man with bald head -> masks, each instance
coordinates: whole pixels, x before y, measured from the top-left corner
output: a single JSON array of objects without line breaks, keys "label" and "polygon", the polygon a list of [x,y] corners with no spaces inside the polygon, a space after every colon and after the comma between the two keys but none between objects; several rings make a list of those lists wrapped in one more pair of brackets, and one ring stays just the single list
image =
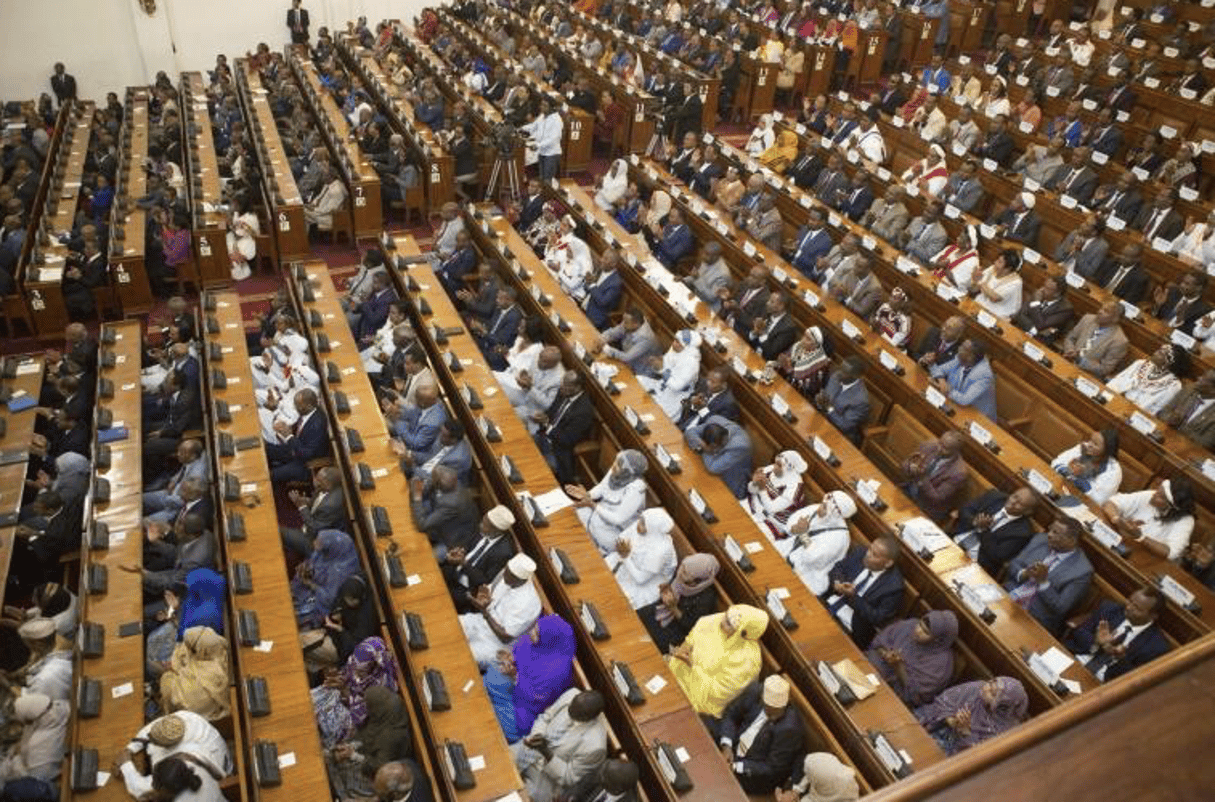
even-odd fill
[{"label": "man with bald head", "polygon": [[959,511],[953,534],[954,539],[992,578],[998,578],[1005,565],[1022,550],[1036,531],[1036,525],[1032,518],[1039,499],[1029,487],[1022,487],[1010,494],[994,488],[965,503]]},{"label": "man with bald head", "polygon": [[902,487],[909,497],[916,502],[926,515],[939,524],[945,522],[961,504],[967,481],[967,469],[962,456],[963,437],[957,431],[946,431],[938,440],[927,441],[903,461],[902,470],[906,480]]},{"label": "man with bald head", "polygon": [[313,542],[322,530],[333,529],[350,532],[350,523],[347,515],[340,469],[328,465],[317,470],[313,476],[314,494],[310,497],[296,490],[288,491],[288,500],[297,507],[302,523],[300,528],[280,527],[280,535],[285,548],[305,557],[311,554]]},{"label": "man with bald head", "polygon": [[156,482],[150,482],[149,486],[154,488],[143,493],[143,514],[147,515],[165,510],[175,514],[181,507],[183,503],[179,492],[185,479],[194,478],[209,481],[210,471],[201,440],[195,439],[184,439],[178,445],[175,452],[178,469],[167,476],[167,484],[164,478]]},{"label": "man with bald head", "polygon": [[562,797],[563,802],[638,802],[638,791],[639,771],[636,764],[626,760],[608,759],[598,771],[589,772]]},{"label": "man with bald head", "polygon": [[918,361],[921,366],[927,369],[939,364],[945,364],[955,357],[964,339],[965,327],[965,318],[959,315],[950,316],[940,327],[930,327],[912,354]]},{"label": "man with bald head", "polygon": [[384,764],[376,773],[373,783],[378,802],[433,802],[434,798],[433,791],[429,779],[419,766],[411,760],[404,759]]},{"label": "man with bald head", "polygon": [[447,417],[446,407],[440,400],[438,386],[433,380],[418,386],[414,398],[416,404],[412,407],[404,407],[399,400],[395,402],[385,402],[384,411],[396,440],[406,452],[424,452],[430,450],[439,435],[440,428]]},{"label": "man with bald head", "polygon": [[266,455],[271,467],[270,477],[273,482],[306,481],[311,477],[307,465],[311,460],[329,456],[328,422],[324,413],[318,409],[318,398],[316,392],[309,387],[294,393],[293,402],[298,417],[293,425],[277,419],[274,424],[275,441],[266,443]]}]

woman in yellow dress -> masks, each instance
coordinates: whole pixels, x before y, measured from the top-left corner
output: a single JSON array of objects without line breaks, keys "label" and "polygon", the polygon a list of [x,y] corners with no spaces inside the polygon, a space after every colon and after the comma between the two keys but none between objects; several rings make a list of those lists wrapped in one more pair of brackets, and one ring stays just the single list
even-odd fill
[{"label": "woman in yellow dress", "polygon": [[761,666],[761,649],[758,641],[766,629],[769,618],[767,611],[748,605],[733,605],[724,612],[703,617],[695,625],[683,644],[672,648],[669,665],[679,685],[697,712],[719,718],[725,707],[749,684],[758,678]]}]

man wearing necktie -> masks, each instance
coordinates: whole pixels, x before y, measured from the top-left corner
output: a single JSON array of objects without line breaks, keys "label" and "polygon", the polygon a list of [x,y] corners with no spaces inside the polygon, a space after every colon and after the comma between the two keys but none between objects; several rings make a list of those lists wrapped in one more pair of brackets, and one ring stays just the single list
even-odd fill
[{"label": "man wearing necktie", "polygon": [[1150,244],[1159,238],[1171,242],[1184,229],[1184,220],[1173,209],[1174,194],[1172,188],[1166,187],[1158,191],[1153,205],[1141,211],[1134,227],[1142,231],[1145,241]]},{"label": "man wearing necktie", "polygon": [[817,260],[829,252],[833,244],[824,224],[823,212],[815,207],[808,214],[806,223],[799,233],[795,242],[788,250],[791,254],[790,261],[793,266],[805,275],[812,278],[816,273]]},{"label": "man wearing necktie", "polygon": [[590,772],[571,788],[564,798],[567,802],[638,802],[637,790],[639,775],[637,764],[630,761],[612,758],[607,760],[599,770]]},{"label": "man wearing necktie", "polygon": [[516,338],[522,314],[516,302],[518,292],[512,287],[503,287],[498,290],[497,309],[487,324],[473,319],[469,321],[469,327],[489,366],[496,371],[506,370],[507,366],[505,357]]},{"label": "man wearing necktie", "polygon": [[1158,614],[1164,606],[1164,597],[1153,588],[1144,588],[1134,592],[1128,599],[1125,607],[1107,599],[1081,624],[1066,634],[1063,643],[1098,680],[1105,682],[1116,678],[1166,653],[1170,645],[1157,625]]},{"label": "man wearing necktie", "polygon": [[1170,327],[1192,335],[1197,322],[1210,312],[1210,308],[1202,298],[1207,284],[1207,275],[1203,272],[1192,270],[1183,276],[1177,287],[1167,288],[1163,285],[1156,288],[1153,295],[1154,305],[1152,313],[1155,317],[1165,321]]},{"label": "man wearing necktie", "polygon": [[1215,448],[1215,370],[1208,370],[1191,386],[1180,391],[1159,411],[1158,416],[1162,421],[1207,449]]},{"label": "man wearing necktie", "polygon": [[584,391],[581,377],[575,370],[565,371],[557,396],[547,410],[533,413],[529,420],[537,428],[533,437],[550,467],[560,482],[574,483],[574,448],[589,436],[594,420],[593,406]]},{"label": "man wearing necktie", "polygon": [[898,540],[883,536],[872,541],[868,547],[856,545],[828,574],[832,585],[820,598],[843,628],[850,633],[853,640],[863,649],[867,647],[878,629],[892,620],[899,612],[903,599],[903,579],[896,564],[901,549]]},{"label": "man wearing necktie", "polygon": [[1080,547],[1081,526],[1078,520],[1060,514],[1046,532],[1034,536],[1023,550],[1007,566],[1005,586],[1011,599],[1025,609],[1051,633],[1057,635],[1062,631],[1068,615],[1084,598],[1092,581],[1093,567]]}]

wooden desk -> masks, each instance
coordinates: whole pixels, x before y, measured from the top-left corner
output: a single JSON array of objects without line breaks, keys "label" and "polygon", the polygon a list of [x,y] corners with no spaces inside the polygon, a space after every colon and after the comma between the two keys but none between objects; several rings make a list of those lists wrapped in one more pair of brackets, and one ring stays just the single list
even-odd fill
[{"label": "wooden desk", "polygon": [[[916,771],[942,759],[942,753],[889,688],[881,686],[873,696],[844,710],[821,684],[812,667],[812,661],[850,659],[859,666],[867,666],[864,656],[774,549],[765,546],[767,540],[718,477],[705,470],[699,457],[686,446],[682,435],[622,364],[615,381],[621,392],[613,397],[600,388],[575,352],[575,343],[590,352],[599,335],[577,305],[563,293],[544,265],[504,219],[496,217],[483,222],[498,244],[488,246],[490,234],[473,224],[469,229],[485,248],[510,248],[515,260],[531,275],[526,283],[511,269],[508,276],[521,288],[520,299],[534,314],[560,314],[570,328],[570,332],[549,331],[562,346],[567,364],[578,367],[602,417],[625,444],[648,453],[659,443],[680,462],[680,474],[668,474],[654,461],[649,485],[696,549],[717,555],[723,568],[718,580],[734,601],[766,608],[766,590],[780,588],[790,593],[783,603],[799,627],[788,631],[773,620],[763,639],[772,654],[823,714],[846,751],[870,783],[877,787],[894,779],[875,754],[864,734],[870,730],[884,730],[895,748],[906,750]],[[727,533],[748,547],[756,571],[745,575],[724,551],[721,541]],[[719,519],[710,525],[691,507],[688,492],[696,488]],[[646,419],[651,433],[643,437],[624,422],[621,409],[627,405]],[[551,299],[551,306],[543,307],[530,295],[533,286]]]},{"label": "wooden desk", "polygon": [[274,239],[278,257],[282,260],[293,260],[305,257],[310,253],[307,236],[307,227],[303,213],[303,201],[290,167],[267,96],[267,91],[262,85],[260,75],[250,68],[248,59],[240,58],[235,61],[235,76],[238,93],[263,173],[261,187],[270,218],[269,233]]},{"label": "wooden desk", "polygon": [[301,57],[295,49],[287,48],[287,61],[330,152],[335,164],[339,166],[350,192],[354,237],[358,239],[377,235],[382,225],[382,202],[379,176],[363,154],[359,145],[351,136],[351,127],[328,91],[322,86],[313,63]]},{"label": "wooden desk", "polygon": [[[347,476],[357,476],[357,465],[367,465],[375,482],[375,488],[357,491],[357,508],[365,517],[364,529],[371,533],[370,511],[378,505],[388,512],[393,535],[374,538],[375,576],[382,595],[391,602],[391,629],[404,667],[413,681],[413,709],[426,730],[430,766],[445,766],[442,776],[434,772],[449,797],[464,802],[489,802],[524,787],[459,624],[458,616],[427,536],[414,527],[409,500],[409,482],[399,469],[399,458],[390,448],[390,434],[339,301],[340,297],[324,262],[309,262],[302,266],[314,288],[314,301],[302,301],[303,320],[314,344],[321,333],[327,336],[330,350],[319,354],[319,359],[336,365],[340,382],[330,383],[323,365],[317,365],[325,388],[324,396],[330,418],[345,431],[357,430],[365,450],[353,453],[346,438],[339,436],[341,457]],[[483,756],[487,767],[475,773],[476,787],[463,791],[455,790],[441,745],[449,740],[463,743],[469,757]],[[431,711],[423,695],[424,673],[433,667],[442,673],[453,705],[449,711]],[[421,651],[410,651],[404,617],[407,612],[422,616],[430,647]],[[411,579],[405,587],[392,587],[386,561],[394,550]],[[395,243],[402,253],[418,252],[412,237],[399,237]],[[345,396],[351,412],[344,416],[338,414],[333,398],[339,391]],[[321,317],[319,327],[308,322],[312,311]]]},{"label": "wooden desk", "polygon": [[353,73],[359,77],[365,89],[395,130],[403,136],[411,150],[420,161],[427,178],[423,180],[429,212],[437,213],[442,205],[455,199],[454,168],[453,159],[428,125],[417,121],[412,105],[406,101],[400,89],[390,83],[370,51],[355,45],[353,38],[341,36],[336,43],[336,50]]},{"label": "wooden desk", "polygon": [[110,281],[116,291],[122,311],[126,314],[143,314],[151,308],[152,298],[145,265],[145,250],[146,212],[134,205],[135,200],[143,196],[146,190],[144,164],[148,154],[148,90],[144,88],[128,88],[120,140],[120,154],[116,177],[115,197],[111,214],[111,234],[109,244]]},{"label": "wooden desk", "polygon": [[188,178],[189,198],[193,224],[193,253],[196,276],[200,282],[199,288],[230,284],[232,280],[226,238],[228,218],[222,208],[224,202],[204,81],[200,72],[182,72],[179,98],[184,132],[184,170]]},{"label": "wooden desk", "polygon": [[[36,414],[33,407],[17,413],[9,412],[6,405],[2,410],[5,430],[0,440],[0,451],[18,451],[28,454],[36,420]],[[0,380],[0,386],[11,390],[15,396],[29,395],[38,398],[43,380],[43,353],[35,353],[7,358],[17,360],[16,369],[18,374],[15,378]],[[16,515],[20,511],[29,462],[22,461],[0,467],[0,514]],[[0,581],[7,583],[16,525],[0,527]]]},{"label": "wooden desk", "polygon": [[48,152],[54,155],[46,160],[48,182],[41,200],[34,204],[31,224],[41,218],[41,223],[27,233],[17,277],[29,318],[40,335],[54,335],[63,330],[68,322],[68,314],[62,292],[62,277],[69,251],[66,242],[60,242],[59,236],[69,236],[73,228],[80,197],[81,182],[91,136],[95,107],[92,101],[65,105],[61,110],[55,137]]},{"label": "wooden desk", "polygon": [[[213,405],[226,404],[231,420],[224,424],[214,412],[216,441],[209,444],[216,476],[235,475],[242,486],[242,501],[224,501],[215,516],[224,538],[230,563],[245,562],[251,572],[252,593],[236,597],[233,620],[241,608],[257,612],[262,643],[270,642],[270,649],[241,646],[233,632],[229,640],[239,682],[240,711],[250,750],[247,760],[252,764],[256,741],[275,742],[280,758],[292,753],[296,763],[282,769],[282,785],[260,788],[253,777],[252,797],[265,802],[328,798],[329,786],[303,659],[278,528],[269,473],[261,436],[239,296],[233,292],[213,293],[215,309],[204,316],[215,321],[216,331],[209,331],[210,324],[203,325],[205,347],[218,346],[220,358],[211,365],[225,371],[226,388],[211,385],[211,370],[204,372]],[[271,713],[257,718],[249,716],[245,679],[262,676],[268,684]],[[236,441],[254,437],[259,445],[235,452],[232,457],[219,457],[218,434],[226,433]],[[227,520],[236,514],[243,518],[247,540],[232,541]]]},{"label": "wooden desk", "polygon": [[[114,367],[104,368],[99,361],[98,379],[113,382],[113,398],[97,398],[97,410],[107,410],[112,414],[113,428],[126,427],[128,438],[107,444],[112,458],[108,470],[94,472],[85,506],[85,533],[100,522],[109,527],[109,549],[89,552],[82,544],[81,571],[91,564],[105,566],[107,575],[107,592],[96,596],[86,592],[86,577],[82,572],[79,597],[79,621],[100,624],[104,629],[104,652],[102,657],[87,659],[76,653],[76,694],[81,680],[88,678],[101,682],[101,714],[94,718],[73,717],[69,744],[98,750],[100,770],[109,771],[114,760],[144,723],[145,632],[122,638],[117,630],[124,624],[143,621],[142,573],[122,570],[122,566],[142,566],[143,538],[141,524],[142,503],[141,334],[139,321],[124,321],[103,327],[116,335],[113,345],[101,345],[101,351],[114,353]],[[128,799],[121,777],[112,777],[107,784],[93,792],[73,794],[72,799],[119,800]],[[103,479],[110,485],[109,502],[100,502],[96,496],[98,482]],[[70,787],[71,758],[64,762],[64,787]]]},{"label": "wooden desk", "polygon": [[440,17],[448,24],[448,29],[470,49],[480,55],[491,67],[500,66],[521,76],[534,94],[548,98],[555,108],[561,109],[563,119],[562,148],[561,160],[564,174],[586,171],[590,163],[593,140],[594,116],[579,107],[571,107],[557,90],[542,79],[523,69],[518,61],[507,56],[472,27],[451,15],[446,9],[439,9]]},{"label": "wooden desk", "polygon": [[[598,688],[603,689],[615,732],[626,741],[626,750],[645,770],[654,798],[673,800],[678,796],[664,781],[650,747],[655,736],[698,757],[686,765],[697,792],[717,800],[745,799],[726,762],[702,725],[673,730],[662,725],[669,720],[700,723],[665,662],[571,506],[549,516],[547,527],[532,526],[529,511],[516,497],[522,494],[538,496],[560,486],[487,364],[469,333],[452,335],[445,347],[435,343],[429,326],[465,328],[451,301],[441,292],[430,292],[440,285],[427,265],[415,264],[406,269],[433,311],[429,319],[418,315],[414,327],[427,342],[432,368],[444,383],[448,400],[462,419],[471,444],[475,445],[483,471],[489,474],[501,500],[513,507],[524,550],[536,558],[546,594],[579,635],[583,656],[579,661]],[[627,666],[640,686],[659,680],[663,686],[655,693],[645,691],[645,702],[638,706],[629,706],[613,679],[612,665],[615,660]],[[594,642],[581,617],[582,602],[592,603],[609,629],[610,638]],[[580,576],[578,585],[564,586],[550,557],[552,548],[561,549]],[[502,472],[501,460],[509,455],[523,481],[512,485]],[[482,420],[491,421],[501,434],[500,442],[490,443],[480,430]],[[471,388],[483,406],[473,411],[464,397],[465,388]],[[463,370],[452,374],[450,360],[457,359]]]}]

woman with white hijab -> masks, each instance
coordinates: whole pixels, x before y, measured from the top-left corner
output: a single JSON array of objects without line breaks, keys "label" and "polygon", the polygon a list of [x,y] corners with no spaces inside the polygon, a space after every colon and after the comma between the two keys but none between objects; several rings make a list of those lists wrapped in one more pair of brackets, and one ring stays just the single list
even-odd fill
[{"label": "woman with white hijab", "polygon": [[585,282],[594,269],[593,258],[588,245],[576,235],[576,222],[567,214],[561,221],[560,234],[556,242],[548,248],[545,254],[545,262],[556,274],[560,285],[565,293],[580,302],[586,293]]},{"label": "woman with white hijab", "polygon": [[701,336],[692,329],[683,329],[677,333],[663,357],[656,377],[638,376],[638,383],[653,396],[666,415],[673,421],[678,420],[682,412],[682,402],[691,395],[700,371],[701,350]]},{"label": "woman with white hijab", "polygon": [[646,458],[640,451],[629,449],[618,453],[612,467],[600,482],[588,491],[580,485],[565,485],[565,492],[576,501],[576,514],[592,537],[602,553],[613,551],[621,535],[638,518],[645,506],[647,488],[644,477],[648,464]]},{"label": "woman with white hijab", "polygon": [[756,470],[748,486],[748,497],[745,504],[752,518],[772,536],[783,537],[787,534],[787,521],[804,504],[802,475],[809,467],[798,451],[789,450],[777,454],[772,464]]},{"label": "woman with white hijab", "polygon": [[[856,502],[844,491],[832,491],[825,495],[822,502],[799,510],[789,521],[789,539],[775,542],[778,552],[785,553],[795,571],[810,590],[817,595],[826,592],[829,586],[829,572],[847,553],[850,542],[847,520],[856,513]],[[791,551],[784,552],[784,544],[792,540]]]},{"label": "woman with white hijab", "polygon": [[859,799],[860,793],[855,771],[840,761],[835,755],[825,752],[817,752],[806,755],[804,760],[801,777],[789,790],[779,789],[775,793],[775,802],[854,802]]},{"label": "woman with white hijab", "polygon": [[769,114],[764,114],[750,136],[744,148],[747,154],[755,158],[773,146],[776,137],[773,125],[773,117]]},{"label": "woman with white hijab", "polygon": [[600,208],[610,211],[619,200],[624,197],[628,184],[628,173],[627,164],[624,159],[618,158],[611,165],[608,171],[602,176],[599,189],[593,198]]},{"label": "woman with white hijab", "polygon": [[675,524],[670,516],[662,507],[654,507],[644,511],[634,523],[621,534],[612,552],[606,555],[606,560],[633,609],[638,610],[659,600],[662,585],[672,580],[678,561],[671,533]]}]

